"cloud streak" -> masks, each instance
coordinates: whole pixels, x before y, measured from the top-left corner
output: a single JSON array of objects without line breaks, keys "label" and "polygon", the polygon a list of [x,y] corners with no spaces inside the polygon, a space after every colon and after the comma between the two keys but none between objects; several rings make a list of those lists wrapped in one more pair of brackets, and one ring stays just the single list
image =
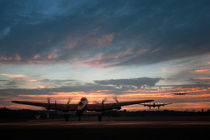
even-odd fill
[{"label": "cloud streak", "polygon": [[144,78],[140,78],[126,79],[118,79],[102,80],[97,80],[93,82],[103,85],[109,85],[124,86],[134,86],[138,88],[142,87],[143,86],[156,86],[154,85],[162,79],[160,78],[152,78],[142,77]]},{"label": "cloud streak", "polygon": [[3,76],[11,78],[19,79],[23,79],[27,77],[26,75],[20,74],[11,74],[1,73],[0,75]]},{"label": "cloud streak", "polygon": [[[4,29],[0,36],[0,46],[1,50],[0,55],[0,59],[1,63],[48,63],[67,62],[74,64],[96,66],[116,66],[141,65],[157,63],[182,58],[207,54],[210,52],[209,45],[210,43],[208,38],[210,31],[209,25],[210,19],[208,11],[210,10],[209,6],[209,1],[193,1],[189,3],[188,1],[169,1],[156,2],[155,0],[145,1],[147,0],[140,1],[136,0],[127,2],[125,1],[118,1],[114,3],[110,1],[94,1],[88,2],[81,0],[76,2],[64,0],[62,1],[51,1],[47,0],[44,2],[39,1],[28,2],[23,0],[23,2],[1,1],[0,6],[1,25]],[[123,55],[122,50],[128,50],[124,53]],[[53,6],[49,8],[49,3]]]}]

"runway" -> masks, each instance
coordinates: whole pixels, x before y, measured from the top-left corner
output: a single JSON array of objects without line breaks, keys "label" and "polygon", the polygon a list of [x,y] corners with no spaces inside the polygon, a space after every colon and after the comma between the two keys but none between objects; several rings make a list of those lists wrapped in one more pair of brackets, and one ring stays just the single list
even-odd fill
[{"label": "runway", "polygon": [[53,128],[64,128],[62,127],[69,128],[111,128],[115,127],[132,128],[181,128],[185,127],[188,128],[205,127],[210,128],[210,121],[104,121],[100,122],[96,121],[72,121],[66,122],[62,120],[50,119],[52,120],[32,120],[24,122],[6,122],[0,123],[0,127],[19,127],[17,128],[24,127],[22,128],[26,127],[43,128],[43,127],[48,128],[46,127]]},{"label": "runway", "polygon": [[126,120],[105,120],[101,122],[91,120],[84,120],[80,121],[72,120],[66,123],[63,119],[37,120],[33,120],[18,122],[0,122],[0,135],[9,139],[27,139],[31,138],[38,139],[60,139],[58,140],[67,139],[84,139],[101,140],[114,140],[118,139],[122,140],[125,139],[148,140],[150,139],[155,140],[159,139],[164,140],[173,140],[194,139],[205,140],[210,139],[210,123],[209,119],[207,120],[171,120],[159,120],[161,119],[153,120],[131,120]]}]

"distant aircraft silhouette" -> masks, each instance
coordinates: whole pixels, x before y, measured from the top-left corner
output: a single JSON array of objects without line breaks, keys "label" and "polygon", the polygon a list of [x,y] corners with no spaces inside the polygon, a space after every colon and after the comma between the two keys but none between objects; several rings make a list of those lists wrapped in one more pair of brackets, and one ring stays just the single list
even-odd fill
[{"label": "distant aircraft silhouette", "polygon": [[182,92],[179,92],[175,93],[172,94],[176,95],[186,95],[187,93]]},{"label": "distant aircraft silhouette", "polygon": [[101,101],[101,103],[98,102],[93,104],[89,104],[87,99],[86,97],[82,97],[78,104],[70,104],[71,99],[70,97],[66,104],[59,104],[55,102],[56,103],[51,103],[49,97],[47,103],[38,102],[24,101],[11,101],[14,103],[30,105],[34,106],[38,106],[46,108],[48,111],[51,110],[61,111],[65,116],[66,121],[68,121],[69,117],[70,114],[74,114],[78,116],[78,120],[80,121],[82,115],[89,114],[94,114],[98,116],[98,121],[101,121],[103,112],[113,110],[120,110],[121,108],[121,106],[125,106],[130,105],[144,103],[148,102],[152,102],[154,100],[143,100],[131,101],[119,102],[117,98],[118,97],[114,97],[115,103],[105,103],[106,99],[106,98]]},{"label": "distant aircraft silhouette", "polygon": [[153,108],[157,107],[158,109],[162,106],[168,105],[173,103],[139,103],[142,105],[149,107],[150,110],[153,106]]}]

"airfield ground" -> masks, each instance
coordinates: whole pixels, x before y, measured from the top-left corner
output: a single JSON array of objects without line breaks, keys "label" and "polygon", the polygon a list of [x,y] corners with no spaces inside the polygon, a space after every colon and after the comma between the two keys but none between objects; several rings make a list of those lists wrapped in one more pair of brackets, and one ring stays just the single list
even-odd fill
[{"label": "airfield ground", "polygon": [[149,117],[145,118],[137,117],[116,117],[112,118],[108,117],[104,117],[104,121],[99,122],[94,118],[90,118],[86,117],[81,121],[77,121],[76,118],[71,118],[69,122],[65,122],[63,119],[35,120],[22,121],[18,122],[17,121],[11,122],[0,122],[0,135],[7,138],[12,139],[28,139],[32,138],[41,139],[45,138],[56,139],[93,139],[91,140],[106,139],[111,140],[126,139],[130,140],[132,139],[147,140],[151,139],[158,140],[156,139],[179,140],[187,139],[210,140],[210,118],[207,116],[186,117],[182,116],[183,117]]}]

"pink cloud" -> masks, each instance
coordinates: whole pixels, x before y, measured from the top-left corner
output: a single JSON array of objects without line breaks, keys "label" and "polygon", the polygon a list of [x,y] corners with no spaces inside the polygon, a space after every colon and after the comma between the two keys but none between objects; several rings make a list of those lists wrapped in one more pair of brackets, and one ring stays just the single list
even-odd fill
[{"label": "pink cloud", "polygon": [[39,56],[41,55],[37,54],[33,56],[33,59],[37,59],[41,57]]},{"label": "pink cloud", "polygon": [[155,53],[160,51],[162,49],[158,48],[151,51],[153,52],[150,53]]},{"label": "pink cloud", "polygon": [[136,55],[141,55],[149,51],[149,49],[147,48],[142,48],[138,50],[135,54]]},{"label": "pink cloud", "polygon": [[57,57],[57,55],[55,54],[49,54],[48,57],[48,59],[53,59]]},{"label": "pink cloud", "polygon": [[0,60],[5,61],[10,61],[14,59],[12,57],[0,56]]},{"label": "pink cloud", "polygon": [[14,60],[19,61],[21,61],[21,57],[18,55],[16,55],[14,59]]},{"label": "pink cloud", "polygon": [[208,66],[204,67],[202,67],[198,69],[195,69],[189,72],[196,73],[206,73],[210,72],[210,67]]},{"label": "pink cloud", "polygon": [[101,55],[97,57],[84,60],[78,61],[79,62],[74,62],[75,65],[89,65],[95,67],[104,67],[108,64],[107,63],[111,61],[112,62],[114,62],[115,59],[118,59],[124,56],[130,55],[134,52],[130,49],[127,49],[129,50],[119,52],[106,55],[104,54],[105,55]]},{"label": "pink cloud", "polygon": [[195,78],[192,79],[201,80],[210,80],[210,77],[197,77]]},{"label": "pink cloud", "polygon": [[9,74],[4,73],[0,74],[2,76],[3,76],[11,78],[20,79],[27,78],[27,76],[22,74]]},{"label": "pink cloud", "polygon": [[22,74],[12,74],[0,73],[0,76],[2,76],[15,79],[20,79],[30,82],[37,82],[38,80],[37,79],[33,79],[30,77],[26,75]]},{"label": "pink cloud", "polygon": [[101,45],[107,42],[111,42],[114,38],[114,34],[104,34],[106,35],[102,35],[100,38],[96,38],[97,41],[99,45]]},{"label": "pink cloud", "polygon": [[21,62],[21,56],[17,54],[13,57],[0,56],[0,60],[3,61],[10,61],[14,60],[19,62],[20,60]]}]

